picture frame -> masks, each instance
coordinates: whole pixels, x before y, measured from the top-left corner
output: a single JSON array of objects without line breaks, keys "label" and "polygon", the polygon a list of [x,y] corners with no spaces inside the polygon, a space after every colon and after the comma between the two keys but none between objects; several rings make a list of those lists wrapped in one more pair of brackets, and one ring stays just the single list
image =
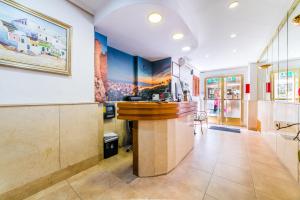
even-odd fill
[{"label": "picture frame", "polygon": [[71,76],[71,47],[72,27],[69,25],[58,20],[31,9],[16,2],[11,0],[0,0],[0,66],[11,67],[45,72]]},{"label": "picture frame", "polygon": [[179,78],[180,78],[180,68],[179,64],[178,64],[174,62],[172,62],[172,76]]}]

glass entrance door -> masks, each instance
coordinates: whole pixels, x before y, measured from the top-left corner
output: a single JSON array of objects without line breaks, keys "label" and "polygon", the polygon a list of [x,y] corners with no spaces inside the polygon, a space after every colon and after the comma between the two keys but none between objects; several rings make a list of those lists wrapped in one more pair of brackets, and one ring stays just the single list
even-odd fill
[{"label": "glass entrance door", "polygon": [[243,90],[242,92],[243,86],[243,79],[242,75],[234,75],[232,76],[227,76],[219,77],[207,78],[205,82],[206,98],[206,107],[209,119],[209,122],[219,124],[234,125],[238,126],[242,124],[243,102]]},{"label": "glass entrance door", "polygon": [[221,119],[221,102],[222,96],[221,98],[222,92],[222,79],[218,77],[214,77],[216,78],[210,78],[206,79],[206,105],[208,117],[210,122],[213,123],[219,124]]},{"label": "glass entrance door", "polygon": [[241,125],[242,115],[242,76],[226,76],[228,77],[224,77],[224,97],[223,101],[224,107],[223,111],[224,115],[222,120],[223,124],[232,125]]}]

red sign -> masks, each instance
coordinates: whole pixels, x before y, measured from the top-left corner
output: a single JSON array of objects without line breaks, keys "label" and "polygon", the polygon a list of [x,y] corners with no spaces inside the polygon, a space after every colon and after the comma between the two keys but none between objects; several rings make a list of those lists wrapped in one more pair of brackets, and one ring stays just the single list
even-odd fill
[{"label": "red sign", "polygon": [[271,93],[271,82],[267,82],[266,85],[266,93]]},{"label": "red sign", "polygon": [[250,84],[248,83],[246,84],[245,85],[245,93],[249,94],[250,92]]}]

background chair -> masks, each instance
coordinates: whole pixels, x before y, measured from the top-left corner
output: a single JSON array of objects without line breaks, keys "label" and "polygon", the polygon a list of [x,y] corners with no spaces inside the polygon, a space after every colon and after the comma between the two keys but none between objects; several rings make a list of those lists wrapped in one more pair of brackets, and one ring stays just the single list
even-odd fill
[{"label": "background chair", "polygon": [[194,132],[196,135],[196,126],[200,124],[201,128],[201,132],[203,135],[203,121],[206,121],[207,127],[208,125],[208,120],[207,113],[204,111],[197,111],[197,112],[194,117]]}]

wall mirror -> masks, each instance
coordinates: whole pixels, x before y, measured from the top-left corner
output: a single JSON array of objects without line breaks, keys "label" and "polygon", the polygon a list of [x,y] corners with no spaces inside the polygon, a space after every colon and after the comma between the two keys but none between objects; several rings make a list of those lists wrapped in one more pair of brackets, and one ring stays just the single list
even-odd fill
[{"label": "wall mirror", "polygon": [[300,3],[291,14],[289,17],[288,22],[288,64],[287,62],[289,76],[288,77],[288,94],[290,101],[299,102],[299,97],[298,92],[300,85],[299,83],[300,79],[299,77],[300,73],[300,25],[297,25],[293,24],[293,19],[300,14]]},{"label": "wall mirror", "polygon": [[[300,14],[300,6],[298,2],[291,8],[279,26],[276,32],[263,53],[258,62],[258,100],[269,100],[291,102],[299,102],[299,97],[298,92],[300,85],[300,41],[299,37],[300,33],[300,25],[295,25],[293,22],[294,18]],[[271,87],[269,92],[267,88],[267,83],[270,83]]]}]

